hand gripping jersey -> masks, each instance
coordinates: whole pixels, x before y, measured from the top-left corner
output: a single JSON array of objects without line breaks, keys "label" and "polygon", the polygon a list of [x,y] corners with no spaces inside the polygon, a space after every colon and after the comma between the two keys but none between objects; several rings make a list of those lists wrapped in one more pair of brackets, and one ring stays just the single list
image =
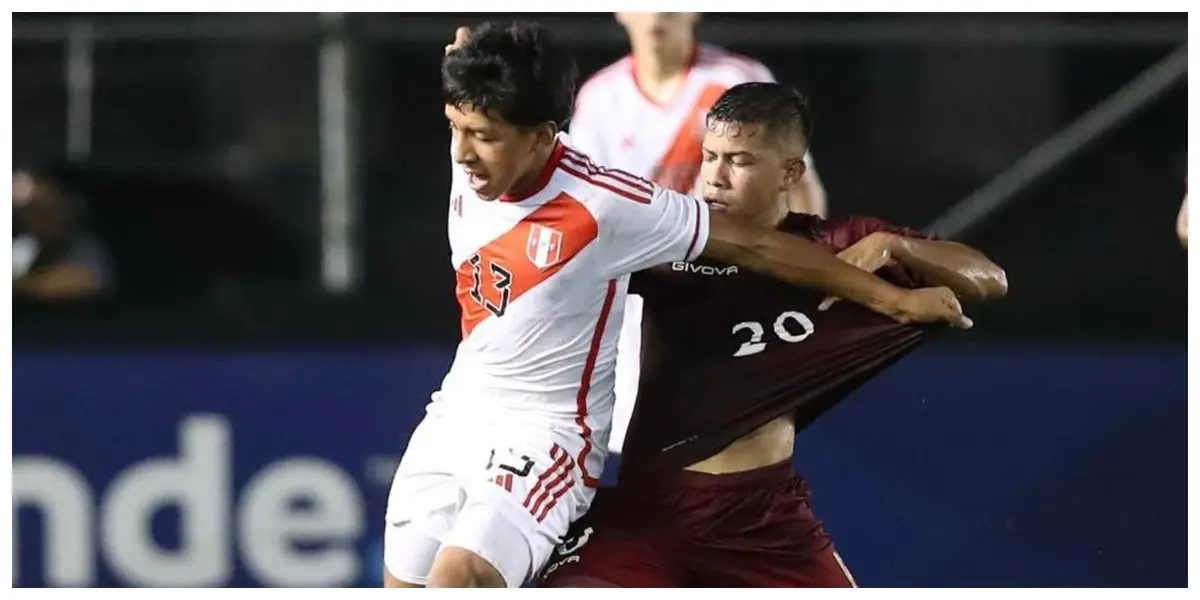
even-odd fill
[{"label": "hand gripping jersey", "polygon": [[[841,301],[825,312],[817,311],[822,293],[797,288],[723,264],[681,261],[634,275],[631,291],[645,298],[640,392],[622,455],[622,475],[673,472],[713,455],[736,440],[776,418],[791,413],[796,416],[798,429],[809,423],[889,365],[916,347],[924,338],[927,328],[902,324],[850,302]],[[921,238],[921,233],[872,219],[855,218],[826,221],[812,215],[791,214],[780,227],[786,232],[813,239],[837,253],[877,230]],[[918,287],[924,284],[914,271],[893,262],[877,272],[881,277],[903,287]]]},{"label": "hand gripping jersey", "polygon": [[560,135],[552,156],[532,194],[481,201],[467,185],[465,173],[455,167],[451,196],[448,232],[457,279],[456,295],[461,309],[462,338],[453,363],[427,412],[470,422],[493,422],[499,431],[509,424],[543,426],[577,434],[583,440],[574,458],[586,484],[595,485],[603,464],[611,418],[617,331],[621,325],[629,273],[663,263],[696,259],[704,248],[708,233],[708,209],[700,201],[653,185],[630,174],[601,167],[573,148],[566,135]]}]

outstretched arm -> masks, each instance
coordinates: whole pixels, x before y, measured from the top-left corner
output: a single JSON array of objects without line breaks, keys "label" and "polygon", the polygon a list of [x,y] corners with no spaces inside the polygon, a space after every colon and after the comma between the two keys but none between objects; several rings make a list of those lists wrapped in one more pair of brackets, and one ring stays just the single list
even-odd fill
[{"label": "outstretched arm", "polygon": [[747,267],[795,285],[821,290],[855,302],[901,322],[946,322],[957,327],[970,328],[970,320],[965,317],[951,291],[943,288],[911,291],[898,287],[869,272],[843,262],[815,242],[788,234],[742,224],[720,213],[712,212],[710,216],[710,230],[703,257]]},{"label": "outstretched arm", "polygon": [[946,286],[962,297],[974,300],[987,300],[1002,297],[1007,293],[1008,285],[1005,271],[978,250],[957,242],[928,240],[887,233],[872,234],[886,237],[886,244],[894,259],[921,275],[924,280],[934,285]]}]

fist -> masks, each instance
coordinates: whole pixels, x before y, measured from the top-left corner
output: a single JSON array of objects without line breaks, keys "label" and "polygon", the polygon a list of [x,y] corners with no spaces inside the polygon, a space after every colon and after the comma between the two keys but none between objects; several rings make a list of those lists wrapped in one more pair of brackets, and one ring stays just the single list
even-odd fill
[{"label": "fist", "polygon": [[467,40],[470,34],[470,28],[463,26],[461,26],[456,29],[454,43],[445,46],[445,54],[448,54],[452,51],[462,46]]},{"label": "fist", "polygon": [[[892,259],[892,248],[895,238],[893,234],[882,232],[875,232],[865,237],[837,254],[837,258],[866,271],[874,273],[889,263]],[[834,296],[827,296],[817,308],[821,311],[825,311],[840,299]]]},{"label": "fist", "polygon": [[959,329],[970,329],[973,325],[973,321],[964,315],[961,304],[953,291],[946,287],[934,287],[907,290],[899,305],[895,318],[902,323],[944,323]]}]

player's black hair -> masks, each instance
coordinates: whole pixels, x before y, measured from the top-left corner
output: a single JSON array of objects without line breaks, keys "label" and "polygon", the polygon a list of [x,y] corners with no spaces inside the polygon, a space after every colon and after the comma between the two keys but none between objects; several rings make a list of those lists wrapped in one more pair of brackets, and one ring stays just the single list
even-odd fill
[{"label": "player's black hair", "polygon": [[492,113],[517,127],[530,128],[549,122],[554,123],[560,131],[564,129],[572,112],[578,70],[572,56],[552,40],[547,30],[535,23],[519,21],[504,25],[489,21],[475,28],[462,46],[451,51],[442,61],[442,94],[445,103],[460,108],[468,107]]},{"label": "player's black hair", "polygon": [[790,133],[799,136],[806,148],[810,139],[813,124],[807,98],[795,88],[777,83],[754,82],[740,84],[730,88],[722,94],[707,114],[707,123],[719,122],[761,125],[765,127],[769,135],[784,136]]}]

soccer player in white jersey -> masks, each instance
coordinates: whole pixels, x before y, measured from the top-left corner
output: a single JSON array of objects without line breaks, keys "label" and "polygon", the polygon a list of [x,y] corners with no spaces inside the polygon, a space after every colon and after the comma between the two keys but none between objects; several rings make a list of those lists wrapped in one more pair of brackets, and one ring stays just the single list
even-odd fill
[{"label": "soccer player in white jersey", "polygon": [[794,236],[738,224],[695,199],[592,162],[561,133],[573,107],[575,64],[536,24],[518,23],[508,26],[484,25],[468,37],[463,30],[442,63],[442,89],[454,163],[448,215],[452,265],[457,269],[463,335],[453,363],[412,436],[395,476],[387,506],[384,557],[387,587],[519,587],[543,565],[570,524],[588,509],[604,465],[613,399],[613,368],[629,273],[660,264],[700,257],[731,263],[857,302],[902,322],[941,322],[964,328],[971,325],[949,288],[905,290],[841,261],[817,245]]},{"label": "soccer player in white jersey", "polygon": [[[675,191],[701,196],[699,177],[705,114],[726,90],[741,83],[776,81],[770,70],[760,62],[713,45],[698,43],[695,30],[701,14],[686,12],[618,12],[615,17],[627,32],[631,48],[630,54],[597,72],[580,87],[570,127],[571,139],[595,162],[632,173]],[[640,361],[642,298],[632,293],[627,297],[624,323],[619,337],[613,429],[608,448],[619,453],[632,412],[638,386]],[[789,193],[789,210],[826,217],[826,195],[809,155],[805,156],[807,171]]]},{"label": "soccer player in white jersey", "polygon": [[[620,12],[615,15],[630,39],[631,53],[594,74],[580,87],[569,131],[576,144],[594,160],[609,167],[621,169],[671,189],[699,195],[700,145],[704,135],[704,115],[725,90],[742,83],[776,81],[771,71],[760,62],[713,45],[697,42],[695,28],[701,13]],[[810,156],[806,156],[807,170],[796,189],[790,191],[789,210],[826,217],[826,195]]]}]

